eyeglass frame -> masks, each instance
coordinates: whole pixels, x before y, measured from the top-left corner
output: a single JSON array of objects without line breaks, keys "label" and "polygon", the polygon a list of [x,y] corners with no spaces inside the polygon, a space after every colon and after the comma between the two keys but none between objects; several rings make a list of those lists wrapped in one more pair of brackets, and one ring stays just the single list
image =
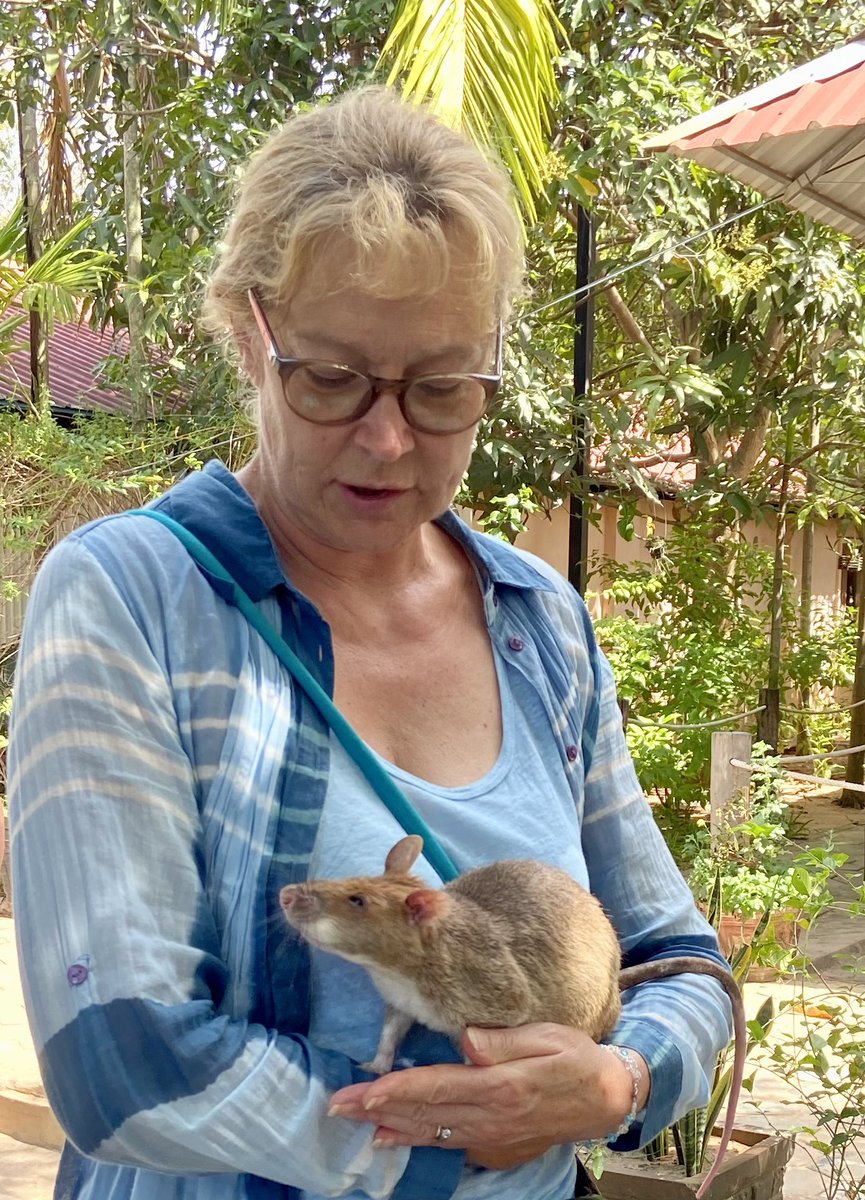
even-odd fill
[{"label": "eyeglass frame", "polygon": [[[494,374],[462,372],[430,372],[406,378],[391,379],[375,376],[358,370],[346,364],[319,358],[284,356],[278,349],[274,333],[255,288],[249,288],[247,294],[252,312],[268,353],[270,363],[274,366],[283,384],[298,369],[315,365],[334,368],[348,372],[367,381],[370,390],[351,416],[330,420],[319,420],[295,409],[289,402],[287,390],[283,385],[283,396],[288,407],[296,415],[312,424],[333,427],[351,424],[366,415],[384,391],[394,391],[403,418],[408,426],[416,431],[436,436],[445,436],[462,432],[479,422],[487,412],[502,382],[503,368],[503,322],[498,322],[496,340]],[[412,422],[406,410],[405,399],[409,388],[426,380],[441,378],[467,379],[480,383],[486,394],[484,407],[478,415],[460,429],[436,430],[424,428]]]}]

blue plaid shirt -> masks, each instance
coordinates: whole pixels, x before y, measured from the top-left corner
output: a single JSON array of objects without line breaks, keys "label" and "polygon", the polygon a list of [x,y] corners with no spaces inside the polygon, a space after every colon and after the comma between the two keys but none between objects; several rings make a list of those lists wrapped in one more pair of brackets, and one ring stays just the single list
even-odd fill
[{"label": "blue plaid shirt", "polygon": [[[287,940],[277,901],[280,887],[306,878],[327,787],[330,739],[320,717],[266,645],[167,529],[138,516],[103,518],[70,536],[47,557],[30,597],[17,671],[9,759],[11,845],[25,998],[47,1093],[68,1138],[55,1195],[68,1200],[286,1200],[303,1191],[415,1200],[446,1200],[459,1184],[465,1155],[445,1148],[372,1149],[372,1127],[325,1116],[330,1093],[367,1077],[349,1058],[309,1041],[309,961],[303,944]],[[627,753],[609,667],[598,650],[586,609],[568,584],[543,562],[469,529],[451,512],[440,523],[465,548],[481,580],[490,636],[500,648],[520,642],[519,668],[542,700],[571,787],[591,886],[617,926],[626,965],[682,952],[723,960],[656,828]],[[213,462],[156,502],[213,550],[331,695],[335,667],[329,630],[312,604],[288,581],[252,501],[224,466]],[[729,1037],[729,1004],[718,984],[707,977],[684,976],[630,990],[612,1041],[637,1048],[651,1066],[649,1106],[617,1149],[647,1141],[675,1117],[707,1100],[716,1054]],[[416,1030],[415,1061],[439,1061],[442,1039]],[[462,868],[483,859],[483,847],[466,847]]]}]

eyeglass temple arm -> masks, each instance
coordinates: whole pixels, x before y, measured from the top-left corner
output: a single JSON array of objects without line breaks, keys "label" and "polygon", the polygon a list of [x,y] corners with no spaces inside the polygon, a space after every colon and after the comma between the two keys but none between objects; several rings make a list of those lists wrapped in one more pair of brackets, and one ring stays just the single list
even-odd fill
[{"label": "eyeglass temple arm", "polygon": [[254,288],[249,288],[247,294],[254,318],[265,343],[269,348],[271,356],[276,362],[281,357],[278,350],[274,334]]}]

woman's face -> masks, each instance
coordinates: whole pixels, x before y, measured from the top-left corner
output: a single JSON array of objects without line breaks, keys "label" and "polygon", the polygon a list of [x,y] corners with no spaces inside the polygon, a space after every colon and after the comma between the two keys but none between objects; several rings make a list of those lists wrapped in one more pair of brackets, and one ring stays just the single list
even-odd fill
[{"label": "woman's face", "polygon": [[[257,498],[270,521],[277,520],[281,528],[336,550],[375,554],[389,551],[410,542],[422,525],[448,508],[470,460],[476,426],[456,434],[438,435],[416,432],[405,422],[394,392],[383,391],[367,413],[347,426],[321,426],[302,419],[286,406],[279,374],[269,362],[263,341],[257,338],[245,349],[246,366],[260,392],[260,429],[258,455]],[[381,298],[358,282],[342,286],[340,277],[352,256],[350,246],[332,246],[305,278],[285,310],[266,310],[281,355],[324,359],[382,378],[399,379],[421,374],[492,371],[495,339],[488,304],[482,304],[464,275],[438,291],[402,299]]]}]

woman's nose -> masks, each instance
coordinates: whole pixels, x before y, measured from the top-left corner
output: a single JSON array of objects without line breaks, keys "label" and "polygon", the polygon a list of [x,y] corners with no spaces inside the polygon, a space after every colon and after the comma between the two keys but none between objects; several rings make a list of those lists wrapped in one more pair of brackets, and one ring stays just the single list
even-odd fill
[{"label": "woman's nose", "polygon": [[383,461],[395,461],[413,448],[415,443],[414,432],[406,421],[401,409],[396,388],[383,388],[378,394],[369,410],[357,422],[354,439],[368,454]]}]

